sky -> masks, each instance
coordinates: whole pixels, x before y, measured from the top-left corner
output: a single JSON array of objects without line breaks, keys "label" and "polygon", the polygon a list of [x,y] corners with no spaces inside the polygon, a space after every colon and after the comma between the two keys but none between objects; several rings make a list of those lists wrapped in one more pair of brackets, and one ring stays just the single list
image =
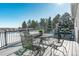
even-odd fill
[{"label": "sky", "polygon": [[62,3],[64,4],[52,3],[0,3],[0,28],[16,28],[20,27],[23,21],[27,21],[25,22],[27,23],[29,19],[34,20],[38,20],[39,22],[40,18],[48,18],[50,15],[52,18],[52,19],[59,13],[61,15],[65,13],[65,12],[69,12],[70,14],[70,4],[65,3],[67,4]]}]

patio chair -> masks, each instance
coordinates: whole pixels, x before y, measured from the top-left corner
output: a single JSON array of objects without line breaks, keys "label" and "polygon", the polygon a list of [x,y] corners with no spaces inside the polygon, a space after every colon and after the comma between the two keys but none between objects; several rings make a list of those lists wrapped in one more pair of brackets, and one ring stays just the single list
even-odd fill
[{"label": "patio chair", "polygon": [[[63,32],[61,32],[61,28],[63,27],[61,26],[61,22],[57,24],[57,34],[58,34],[58,37],[57,38],[58,38],[58,41],[53,42],[53,47],[52,48],[54,48],[54,50],[53,50],[53,55],[57,55],[54,53],[56,49],[57,51],[60,51],[64,55],[65,55],[64,52],[58,49],[59,47],[63,47],[65,50],[67,55],[67,50],[66,50],[66,47],[63,46],[64,40],[65,38],[66,31]],[[63,39],[61,39],[61,34],[63,34],[64,36],[63,36],[64,38]],[[60,39],[61,39],[61,40]]]},{"label": "patio chair", "polygon": [[[65,53],[57,48],[62,47],[65,49],[67,55],[67,52],[66,47],[62,44],[64,43],[64,39],[61,39],[59,43],[58,41],[53,42],[53,49],[54,47],[53,53],[54,57],[56,55],[55,52],[55,50],[61,52],[65,57]],[[65,36],[64,35],[64,37],[65,37]]]},{"label": "patio chair", "polygon": [[21,40],[23,48],[25,49],[22,54],[28,49],[32,51],[31,56],[33,53],[35,57],[37,55],[41,56],[43,53],[44,48],[40,47],[40,40],[38,39],[35,38],[37,37],[34,37],[31,35],[26,31],[21,31]]}]

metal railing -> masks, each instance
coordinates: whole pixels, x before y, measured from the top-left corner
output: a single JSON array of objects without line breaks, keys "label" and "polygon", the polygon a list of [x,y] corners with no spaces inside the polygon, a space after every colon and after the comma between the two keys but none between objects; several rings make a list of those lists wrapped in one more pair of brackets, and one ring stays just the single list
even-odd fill
[{"label": "metal railing", "polygon": [[20,33],[19,31],[1,31],[0,34],[0,48],[11,45],[12,44],[13,44],[21,42]]}]

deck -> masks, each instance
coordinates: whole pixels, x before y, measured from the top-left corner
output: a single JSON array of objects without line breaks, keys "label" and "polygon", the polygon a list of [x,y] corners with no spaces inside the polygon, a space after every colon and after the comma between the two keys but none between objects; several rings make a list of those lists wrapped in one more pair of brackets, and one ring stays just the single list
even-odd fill
[{"label": "deck", "polygon": [[[65,46],[67,51],[67,54],[66,52],[63,48],[63,47],[59,47],[58,49],[62,51],[64,51],[62,52],[66,55],[64,56],[79,56],[79,44],[77,42],[73,41],[65,40],[63,44],[63,46]],[[0,56],[17,56],[13,53],[16,51],[20,49],[21,47],[22,49],[22,47],[21,43],[14,45],[10,47],[0,50]],[[44,52],[43,56],[50,56],[51,50],[50,51],[51,47],[49,47],[45,50],[45,54]],[[55,51],[55,54],[58,56],[63,56],[63,54],[58,51]],[[52,56],[55,56],[53,54],[52,52]],[[53,48],[52,51],[53,53]],[[26,54],[25,52],[24,54]]]},{"label": "deck", "polygon": [[[76,42],[75,41],[71,41],[65,40],[63,46],[65,46],[67,51],[67,54],[66,51],[62,48],[64,47],[57,48],[62,51],[63,51],[64,54],[65,52],[65,56],[79,56],[79,44]],[[44,56],[49,56],[50,55],[50,51],[51,47],[50,47],[46,50],[49,52],[45,52]],[[55,51],[56,55],[59,56],[63,56],[63,54],[57,51]],[[52,50],[53,52],[53,49]],[[53,57],[53,54],[52,55]]]}]

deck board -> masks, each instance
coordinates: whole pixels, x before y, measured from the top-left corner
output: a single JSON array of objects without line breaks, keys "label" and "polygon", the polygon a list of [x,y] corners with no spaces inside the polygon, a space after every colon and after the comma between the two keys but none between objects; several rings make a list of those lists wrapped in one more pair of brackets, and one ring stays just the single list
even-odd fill
[{"label": "deck board", "polygon": [[50,53],[51,51],[51,47],[49,47],[45,50],[45,54],[44,52],[43,56],[48,56],[52,53]]},{"label": "deck board", "polygon": [[[66,52],[68,52],[66,47],[68,42],[66,42],[66,39],[63,44],[64,48],[65,47],[63,51],[67,57],[68,53]],[[66,49],[65,50],[65,48],[66,48]]]},{"label": "deck board", "polygon": [[73,45],[72,49],[73,47],[73,56],[76,56],[76,46],[74,41],[72,44]]},{"label": "deck board", "polygon": [[[66,48],[66,50],[62,47],[57,48],[64,52],[65,55],[68,56],[79,56],[79,44],[78,43],[74,41],[64,40],[63,46],[67,47]],[[13,52],[14,52],[21,48],[23,46],[13,46],[15,47],[11,47],[4,49],[0,50],[0,56],[5,56],[9,55],[16,56]],[[45,51],[44,55],[42,56],[50,56],[51,52],[51,47],[48,47]],[[63,54],[57,51],[54,52],[59,56],[63,56]],[[53,53],[54,48],[52,48],[52,56],[54,56]],[[66,55],[66,51],[67,49],[67,53]],[[53,38],[53,40],[54,40],[54,39]]]},{"label": "deck board", "polygon": [[72,44],[72,42],[70,41],[68,41],[68,48],[67,46],[68,50],[67,49],[68,52],[68,56],[71,56]]},{"label": "deck board", "polygon": [[76,45],[77,47],[76,48],[77,56],[79,56],[79,44],[77,42]]},{"label": "deck board", "polygon": [[64,41],[66,45],[65,46],[67,51],[67,55],[69,55],[69,41],[65,41],[67,40]]},{"label": "deck board", "polygon": [[4,49],[0,50],[0,56],[6,56],[11,54],[21,48],[23,46],[18,46],[20,45],[16,46],[15,46]]}]

